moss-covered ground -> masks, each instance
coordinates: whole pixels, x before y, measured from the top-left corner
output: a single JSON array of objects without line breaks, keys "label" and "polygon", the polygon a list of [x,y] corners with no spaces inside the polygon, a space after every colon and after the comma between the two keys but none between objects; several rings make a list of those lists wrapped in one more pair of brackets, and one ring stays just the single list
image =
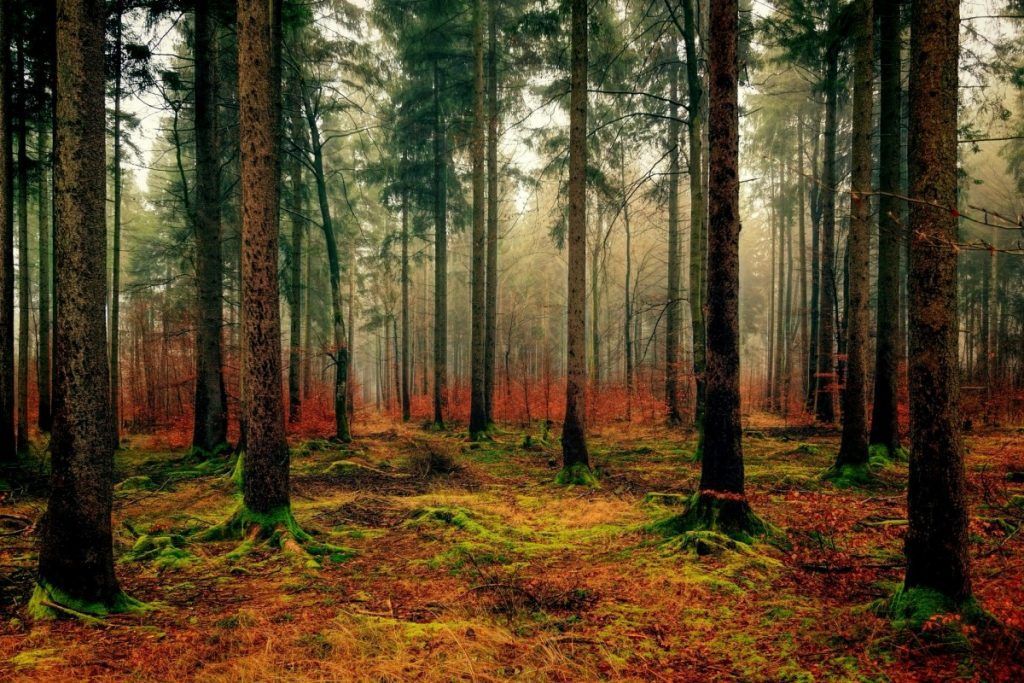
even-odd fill
[{"label": "moss-covered ground", "polygon": [[[900,602],[907,465],[897,461],[873,468],[870,486],[839,486],[820,477],[836,457],[837,434],[788,428],[755,416],[745,434],[746,469],[750,507],[774,532],[747,540],[706,529],[664,535],[658,523],[684,513],[699,480],[692,433],[616,423],[588,436],[599,486],[559,486],[559,441],[504,425],[487,440],[474,443],[454,429],[441,433],[360,416],[351,445],[304,439],[293,443],[293,522],[326,550],[312,562],[298,562],[271,543],[250,543],[242,551],[234,534],[203,533],[230,517],[237,504],[230,457],[152,451],[127,441],[117,458],[114,527],[118,574],[128,595],[159,608],[108,617],[97,623],[72,619],[34,623],[27,618],[35,558],[35,524],[46,503],[40,477],[11,478],[4,493],[0,564],[0,679],[181,681],[468,680],[588,681],[592,680],[749,681],[1024,680],[1024,530],[1024,449],[1020,433],[971,434],[968,445],[975,592],[999,626],[977,627],[954,616],[929,617],[909,630],[904,622],[920,617],[915,606],[900,621],[878,607]],[[953,629],[961,638],[927,638],[926,633]]]}]

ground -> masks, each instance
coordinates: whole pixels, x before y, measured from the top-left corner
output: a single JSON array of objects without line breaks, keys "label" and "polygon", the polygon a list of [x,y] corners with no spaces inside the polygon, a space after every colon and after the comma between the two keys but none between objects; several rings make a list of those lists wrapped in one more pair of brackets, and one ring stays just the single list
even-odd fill
[{"label": "ground", "polygon": [[879,471],[870,488],[838,488],[820,479],[837,449],[838,436],[754,419],[745,434],[748,492],[754,512],[783,533],[753,546],[712,537],[664,538],[655,523],[678,512],[699,481],[692,433],[622,424],[595,430],[590,441],[599,487],[557,487],[559,448],[537,439],[542,429],[500,429],[491,441],[472,443],[464,432],[439,433],[388,422],[363,423],[349,447],[317,439],[293,442],[293,508],[298,524],[335,550],[312,561],[264,544],[201,543],[198,532],[226,518],[236,504],[230,460],[201,461],[183,451],[158,452],[143,437],[128,437],[118,454],[114,522],[119,575],[127,592],[157,609],[93,623],[66,621],[32,624],[24,618],[35,559],[33,527],[44,506],[40,476],[13,487],[6,495],[0,551],[0,679],[37,680],[421,680],[755,680],[788,681],[1023,680],[1021,629],[1024,624],[1024,436],[1018,432],[992,432],[968,436],[975,592],[999,625],[976,629],[937,619],[919,632],[897,629],[880,611],[902,577],[906,466],[898,463]]}]

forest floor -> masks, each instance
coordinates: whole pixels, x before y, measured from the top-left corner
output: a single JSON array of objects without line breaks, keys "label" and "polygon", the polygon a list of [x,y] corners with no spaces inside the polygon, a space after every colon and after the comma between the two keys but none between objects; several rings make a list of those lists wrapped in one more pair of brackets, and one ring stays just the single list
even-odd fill
[{"label": "forest floor", "polygon": [[[361,423],[350,449],[318,440],[293,442],[293,508],[302,527],[347,550],[333,552],[319,569],[268,547],[231,555],[238,543],[191,543],[188,533],[226,518],[236,501],[228,459],[205,464],[181,452],[153,452],[144,437],[129,437],[118,454],[114,528],[119,575],[127,592],[157,608],[140,615],[115,616],[96,624],[67,621],[31,625],[23,619],[35,563],[34,532],[16,517],[37,520],[45,505],[40,477],[6,491],[0,557],[0,679],[213,681],[316,680],[685,680],[818,681],[831,680],[1024,680],[1024,436],[1018,430],[968,436],[974,590],[1000,625],[963,631],[965,638],[948,638],[951,626],[938,623],[921,634],[897,629],[876,611],[902,578],[906,465],[884,468],[871,488],[837,489],[818,478],[835,456],[836,434],[787,428],[765,418],[752,420],[744,438],[748,492],[757,513],[785,531],[787,541],[717,549],[666,541],[650,530],[651,523],[673,513],[698,482],[699,465],[691,460],[692,435],[675,435],[662,428],[615,425],[596,430],[589,439],[601,482],[597,489],[555,487],[558,440],[538,444],[538,433],[504,430],[491,443],[470,444],[463,433],[437,433],[389,422]],[[137,537],[165,537],[147,553]]]}]

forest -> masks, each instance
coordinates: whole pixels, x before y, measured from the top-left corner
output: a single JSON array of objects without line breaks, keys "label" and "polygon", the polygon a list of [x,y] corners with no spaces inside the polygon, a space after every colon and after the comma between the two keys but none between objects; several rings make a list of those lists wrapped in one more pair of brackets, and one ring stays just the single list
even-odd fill
[{"label": "forest", "polygon": [[0,681],[1021,681],[1024,670],[1024,0],[0,0]]}]

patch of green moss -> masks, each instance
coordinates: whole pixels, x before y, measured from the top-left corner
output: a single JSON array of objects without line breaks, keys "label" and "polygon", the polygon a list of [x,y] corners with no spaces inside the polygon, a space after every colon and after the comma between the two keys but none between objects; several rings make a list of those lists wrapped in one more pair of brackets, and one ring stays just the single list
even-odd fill
[{"label": "patch of green moss", "polygon": [[691,496],[684,494],[656,492],[648,492],[641,501],[646,505],[656,505],[668,507],[677,507],[686,505],[691,501]]},{"label": "patch of green moss", "polygon": [[655,532],[667,537],[676,536],[695,531],[705,531],[718,532],[743,543],[750,544],[760,537],[780,538],[782,534],[779,530],[766,522],[753,513],[745,499],[727,495],[717,496],[709,492],[695,493],[687,503],[686,509],[681,513],[654,523],[650,528]]},{"label": "patch of green moss", "polygon": [[235,462],[230,475],[230,481],[235,485],[238,490],[242,489],[244,482],[244,452],[239,452],[235,460]]},{"label": "patch of green moss", "polygon": [[583,463],[576,463],[568,467],[562,468],[556,476],[554,483],[560,486],[583,486],[592,488],[599,487],[599,483],[594,473],[589,466]]},{"label": "patch of green moss", "polygon": [[158,488],[155,482],[149,476],[143,475],[138,475],[129,477],[115,485],[115,490],[120,491],[151,491]]},{"label": "patch of green moss", "polygon": [[35,620],[48,620],[71,617],[94,623],[111,614],[136,613],[154,608],[119,591],[109,602],[89,601],[75,598],[47,582],[41,581],[36,584],[26,609],[28,616]]},{"label": "patch of green moss", "polygon": [[830,482],[837,488],[859,488],[877,485],[877,478],[868,463],[853,464],[833,465],[821,475],[821,480]]},{"label": "patch of green moss", "polygon": [[186,541],[184,537],[176,534],[170,535],[143,535],[136,542],[131,550],[123,556],[122,561],[129,562],[150,562],[158,571],[182,569],[200,560],[184,548]]},{"label": "patch of green moss", "polygon": [[791,454],[818,455],[822,453],[823,449],[818,445],[807,443],[800,443],[797,447],[790,451]]},{"label": "patch of green moss", "polygon": [[882,610],[892,621],[895,628],[917,631],[929,631],[940,639],[955,641],[962,641],[964,637],[961,628],[963,624],[979,624],[988,622],[992,619],[973,598],[959,602],[936,590],[920,587],[907,588],[901,583],[887,604],[881,605]]},{"label": "patch of green moss", "polygon": [[884,467],[889,466],[895,463],[905,463],[909,461],[909,453],[905,448],[901,447],[891,450],[887,444],[873,444],[869,446],[869,460],[874,467]]},{"label": "patch of green moss", "polygon": [[64,663],[64,659],[59,655],[60,651],[56,648],[38,648],[40,649],[26,650],[21,652],[9,659],[9,663],[17,670],[34,669],[41,666],[55,665]]}]

